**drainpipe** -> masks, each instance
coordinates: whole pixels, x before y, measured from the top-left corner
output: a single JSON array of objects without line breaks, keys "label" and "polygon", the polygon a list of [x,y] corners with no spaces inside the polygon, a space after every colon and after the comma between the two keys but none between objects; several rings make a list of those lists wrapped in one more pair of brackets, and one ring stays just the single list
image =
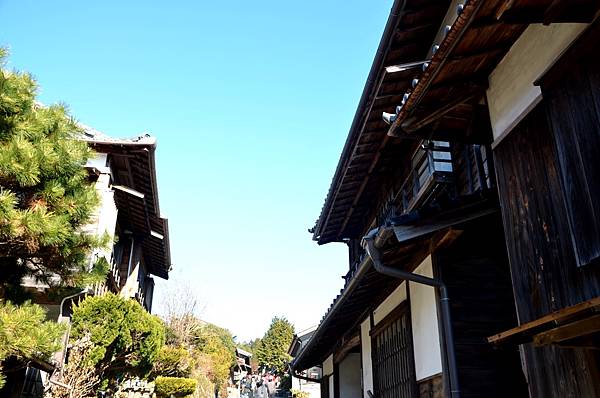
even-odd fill
[{"label": "drainpipe", "polygon": [[129,257],[127,274],[126,279],[127,280],[128,279],[131,272],[131,269],[134,251],[135,240],[133,236],[131,236],[131,245]]},{"label": "drainpipe", "polygon": [[443,330],[444,342],[448,361],[448,365],[450,392],[452,398],[460,398],[460,393],[453,335],[450,310],[450,305],[447,288],[443,282],[439,280],[408,272],[396,268],[385,266],[383,263],[381,254],[375,243],[382,231],[377,228],[370,231],[363,239],[363,244],[367,252],[373,263],[374,268],[378,273],[396,278],[413,282],[433,287],[438,289],[440,300],[440,306]]},{"label": "drainpipe", "polygon": [[[66,321],[68,322],[63,344],[61,359],[60,376],[62,380],[66,356],[68,343],[70,335],[71,325],[71,321]],[[63,307],[66,300],[74,298],[79,296],[83,294],[87,294],[91,293],[91,288],[87,287],[77,293],[64,297],[61,301],[59,309],[60,309],[59,318],[59,322],[63,322]]]}]

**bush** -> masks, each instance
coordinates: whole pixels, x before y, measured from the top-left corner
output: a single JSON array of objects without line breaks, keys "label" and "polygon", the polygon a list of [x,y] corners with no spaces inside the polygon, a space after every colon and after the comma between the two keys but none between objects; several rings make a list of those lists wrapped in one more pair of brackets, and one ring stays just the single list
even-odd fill
[{"label": "bush", "polygon": [[291,390],[293,398],[309,398],[310,394],[308,392],[304,391],[297,390],[293,389],[294,390]]},{"label": "bush", "polygon": [[155,391],[158,397],[162,398],[165,397],[185,397],[193,394],[196,389],[197,383],[196,379],[173,377],[166,377],[158,376],[155,381]]},{"label": "bush", "polygon": [[199,362],[208,362],[208,366],[203,367],[206,371],[208,377],[219,389],[227,383],[230,369],[235,363],[235,345],[231,333],[227,330],[211,324],[205,324],[195,332],[195,345],[200,357]]},{"label": "bush", "polygon": [[153,366],[152,374],[156,376],[188,377],[189,377],[194,366],[194,360],[186,349],[182,347],[167,346],[162,347]]},{"label": "bush", "polygon": [[110,384],[117,379],[125,375],[138,376],[145,376],[150,370],[164,342],[164,325],[159,318],[150,314],[137,302],[111,293],[95,297],[89,297],[73,308],[72,327],[72,339],[76,340],[84,336],[89,336],[92,346],[82,365],[94,366],[102,373],[103,380],[108,380]]}]

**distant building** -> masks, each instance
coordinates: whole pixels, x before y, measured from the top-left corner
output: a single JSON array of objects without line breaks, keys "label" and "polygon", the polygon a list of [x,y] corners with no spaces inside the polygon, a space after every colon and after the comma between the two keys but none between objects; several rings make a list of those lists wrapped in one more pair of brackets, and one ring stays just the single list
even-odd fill
[{"label": "distant building", "polygon": [[[307,392],[310,398],[318,398],[321,396],[320,387],[320,383],[299,378],[292,373],[292,389]],[[293,359],[300,351],[308,342],[313,335],[317,327],[315,326],[295,334],[288,350],[288,353]],[[316,366],[303,371],[302,375],[315,380],[321,379],[322,373],[322,368]]]},{"label": "distant building", "polygon": [[236,362],[231,369],[231,375],[232,381],[235,385],[239,385],[239,381],[247,375],[252,373],[251,363],[252,353],[244,350],[236,346]]}]

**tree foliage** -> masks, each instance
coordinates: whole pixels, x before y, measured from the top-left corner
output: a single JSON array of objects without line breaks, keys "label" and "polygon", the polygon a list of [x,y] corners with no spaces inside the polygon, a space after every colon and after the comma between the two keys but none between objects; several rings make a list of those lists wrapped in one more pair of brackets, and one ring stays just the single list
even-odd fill
[{"label": "tree foliage", "polygon": [[229,375],[230,368],[235,364],[235,345],[232,334],[227,330],[212,324],[206,323],[196,331],[195,348],[201,355],[201,361],[203,358],[208,378],[217,386],[223,386],[226,382]]},{"label": "tree foliage", "polygon": [[185,397],[193,394],[197,386],[197,381],[191,378],[175,377],[164,377],[160,376],[155,381],[155,391],[158,397]]},{"label": "tree foliage", "polygon": [[87,172],[83,167],[92,153],[86,143],[76,139],[81,130],[63,105],[41,106],[36,101],[37,85],[29,74],[9,71],[4,68],[7,53],[0,48],[0,139],[0,267],[0,286],[4,285],[5,295],[11,294],[11,289],[15,289],[23,276],[32,275],[48,283],[51,275],[59,275],[61,281],[68,285],[80,283],[77,277],[91,269],[88,256],[91,249],[103,243],[98,238],[81,232],[81,227],[90,221],[99,199],[94,187],[88,180]]},{"label": "tree foliage", "polygon": [[215,391],[219,391],[226,386],[230,368],[235,362],[235,344],[231,333],[227,330],[200,320],[196,315],[198,305],[193,290],[183,282],[167,294],[168,300],[164,303],[166,308],[166,342],[170,350],[186,349],[194,362],[190,377],[197,381],[197,388],[193,397],[200,397],[213,396]]},{"label": "tree foliage", "polygon": [[274,317],[269,328],[265,334],[256,350],[256,355],[259,365],[273,370],[279,374],[284,374],[287,364],[291,358],[287,352],[293,338],[294,332],[294,326],[284,317]]},{"label": "tree foliage", "polygon": [[[60,348],[60,340],[64,329],[61,325],[45,320],[45,312],[40,306],[27,302],[20,306],[16,306],[9,302],[0,302],[0,366],[2,361],[10,357],[15,357],[19,359],[39,359],[46,360]],[[0,388],[2,388],[3,382],[2,374],[0,372]]]},{"label": "tree foliage", "polygon": [[164,343],[164,326],[161,320],[145,311],[138,302],[110,293],[100,296],[87,298],[78,305],[74,307],[72,321],[72,338],[76,339],[88,336],[93,345],[82,364],[92,366],[102,369],[102,375],[104,379],[115,380],[118,375],[145,375],[152,369],[152,365]]}]

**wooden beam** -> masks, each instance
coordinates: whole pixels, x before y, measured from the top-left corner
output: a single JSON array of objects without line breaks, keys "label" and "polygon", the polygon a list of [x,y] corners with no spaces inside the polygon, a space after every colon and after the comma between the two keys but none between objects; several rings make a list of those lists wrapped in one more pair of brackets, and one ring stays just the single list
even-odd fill
[{"label": "wooden beam", "polygon": [[542,346],[564,342],[573,339],[591,334],[600,331],[600,314],[599,314],[555,328],[538,334],[533,337],[533,342],[535,346]]},{"label": "wooden beam", "polygon": [[439,233],[434,234],[431,240],[432,251],[449,247],[463,232],[463,230],[452,228],[446,229],[448,230],[437,232]]},{"label": "wooden beam", "polygon": [[485,47],[474,50],[466,51],[457,54],[453,54],[447,58],[451,61],[458,61],[470,58],[484,56],[503,51],[508,51],[514,42],[510,41],[503,41],[488,47]]},{"label": "wooden beam", "polygon": [[430,91],[434,91],[444,89],[452,89],[456,91],[463,92],[467,92],[475,90],[485,91],[489,87],[488,76],[483,74],[472,74],[466,79],[462,76],[452,79],[448,79],[438,83],[432,84],[430,87]]},{"label": "wooden beam", "polygon": [[499,6],[497,11],[495,15],[496,19],[501,20],[506,12],[513,7],[513,6],[516,1],[517,0],[506,0]]},{"label": "wooden beam", "polygon": [[547,4],[539,4],[534,7],[529,7],[525,4],[519,4],[503,10],[497,16],[498,20],[504,23],[519,24],[524,24],[543,23],[547,25],[553,23],[588,23],[593,21],[598,10],[598,6],[596,2],[592,0],[547,0]]},{"label": "wooden beam", "polygon": [[475,92],[468,92],[462,95],[457,96],[456,98],[435,111],[428,113],[426,117],[422,118],[418,118],[414,117],[404,121],[401,125],[402,130],[411,133],[416,131],[432,123],[451,111],[456,107],[464,103],[477,98],[484,94],[484,91],[479,90],[475,90]]},{"label": "wooden beam", "polygon": [[339,363],[345,358],[349,351],[360,344],[360,337],[357,333],[348,339],[345,335],[340,342],[339,350],[334,354],[334,363]]},{"label": "wooden beam", "polygon": [[562,0],[553,0],[546,10],[543,16],[543,24],[548,25],[557,19],[559,15],[563,13],[570,5],[569,2]]},{"label": "wooden beam", "polygon": [[572,317],[578,315],[587,310],[594,309],[600,306],[600,297],[596,297],[573,306],[568,307],[554,312],[530,322],[525,323],[516,327],[495,335],[488,337],[488,342],[493,343],[499,343],[510,338],[517,337],[522,334],[529,331],[535,331],[542,327],[549,327],[561,321],[563,322]]}]

